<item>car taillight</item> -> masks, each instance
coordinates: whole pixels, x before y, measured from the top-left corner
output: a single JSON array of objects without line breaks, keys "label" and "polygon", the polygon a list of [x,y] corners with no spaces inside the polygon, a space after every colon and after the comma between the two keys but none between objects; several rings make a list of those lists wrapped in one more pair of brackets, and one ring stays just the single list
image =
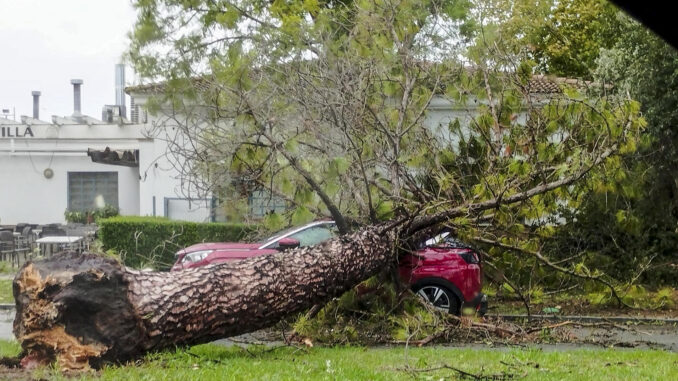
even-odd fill
[{"label": "car taillight", "polygon": [[480,263],[480,259],[477,253],[476,253],[472,251],[471,251],[459,254],[468,264],[476,264]]}]

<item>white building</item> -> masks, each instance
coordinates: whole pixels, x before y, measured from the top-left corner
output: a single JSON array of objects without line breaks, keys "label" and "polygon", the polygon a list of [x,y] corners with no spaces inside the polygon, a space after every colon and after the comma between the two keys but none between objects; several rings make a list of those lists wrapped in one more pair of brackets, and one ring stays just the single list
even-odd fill
[{"label": "white building", "polygon": [[[0,117],[0,224],[32,223],[41,224],[65,222],[65,210],[86,210],[105,205],[118,207],[122,215],[163,216],[175,219],[198,221],[213,221],[217,212],[213,198],[191,199],[186,195],[186,187],[168,155],[168,139],[172,141],[171,123],[167,123],[167,115],[148,115],[143,107],[157,89],[154,85],[128,89],[132,97],[131,120],[125,119],[125,106],[105,106],[100,120],[80,114],[80,80],[73,80],[74,92],[74,114],[68,117],[52,116],[50,121],[43,121],[37,116],[39,92],[34,92],[34,117],[21,116],[21,123]],[[461,109],[444,100],[434,99],[431,104],[426,123],[435,130],[446,131],[446,125],[452,120],[469,118],[468,105]],[[579,85],[576,81],[535,76],[530,84],[532,93],[547,95],[560,92],[560,83]],[[118,105],[124,105],[124,71],[116,67],[116,101]],[[162,125],[167,131],[158,130],[157,125]]]},{"label": "white building", "polygon": [[[74,92],[74,115],[67,117],[52,116],[50,121],[40,120],[37,114],[39,93],[34,91],[34,117],[21,116],[21,122],[0,118],[0,224],[32,223],[41,224],[65,222],[65,210],[86,210],[105,205],[118,207],[122,215],[164,216],[175,219],[198,221],[209,221],[212,217],[211,199],[190,200],[183,194],[180,178],[165,156],[167,143],[152,136],[152,122],[138,106],[134,107],[132,122],[124,118],[124,106],[104,106],[103,121],[80,114],[80,86],[83,81],[73,80]],[[118,85],[117,104],[124,104],[123,86]],[[124,84],[124,79],[117,76],[117,80]]]}]

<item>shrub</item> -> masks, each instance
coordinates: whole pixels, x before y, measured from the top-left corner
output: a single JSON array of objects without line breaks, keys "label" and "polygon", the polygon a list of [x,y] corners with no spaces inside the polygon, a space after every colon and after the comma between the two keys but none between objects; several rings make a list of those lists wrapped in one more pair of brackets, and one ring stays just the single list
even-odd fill
[{"label": "shrub", "polygon": [[66,222],[71,223],[83,223],[83,224],[87,222],[87,217],[85,212],[76,211],[72,211],[67,209],[64,214],[64,215]]},{"label": "shrub", "polygon": [[159,270],[168,270],[175,261],[175,253],[180,249],[201,242],[223,242],[243,240],[257,226],[233,223],[198,223],[183,221],[175,221],[164,218],[148,217],[120,216],[98,220],[99,229],[98,234],[104,250],[112,251],[118,254],[125,265],[132,267],[139,268],[151,266]]},{"label": "shrub", "polygon": [[11,263],[6,261],[0,261],[0,274],[14,274],[15,272]]},{"label": "shrub", "polygon": [[97,221],[102,218],[108,218],[113,217],[119,215],[119,209],[111,205],[107,205],[102,208],[98,208],[92,209],[85,211],[72,211],[67,209],[64,214],[66,221],[70,223],[81,223],[85,224],[90,223]]},{"label": "shrub", "polygon": [[669,287],[665,287],[658,290],[651,300],[655,308],[660,309],[667,309],[674,308],[676,303],[674,298],[675,290]]},{"label": "shrub", "polygon": [[119,209],[111,205],[107,205],[102,208],[98,208],[91,211],[90,212],[95,222],[102,218],[108,218],[116,216],[120,215],[119,214]]}]

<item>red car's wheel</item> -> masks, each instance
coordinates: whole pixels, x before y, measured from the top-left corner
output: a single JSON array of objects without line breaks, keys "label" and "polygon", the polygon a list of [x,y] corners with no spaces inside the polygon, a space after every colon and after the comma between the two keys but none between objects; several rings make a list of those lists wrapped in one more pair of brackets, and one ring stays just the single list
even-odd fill
[{"label": "red car's wheel", "polygon": [[446,312],[458,315],[460,310],[461,302],[455,294],[444,287],[439,285],[432,284],[420,286],[414,292],[436,308]]}]

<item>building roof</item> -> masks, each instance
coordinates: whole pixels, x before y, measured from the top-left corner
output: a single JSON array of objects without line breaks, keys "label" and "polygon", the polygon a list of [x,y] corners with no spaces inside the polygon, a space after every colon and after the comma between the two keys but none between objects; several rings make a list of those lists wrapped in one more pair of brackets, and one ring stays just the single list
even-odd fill
[{"label": "building roof", "polygon": [[[563,86],[571,86],[581,90],[587,89],[593,85],[593,82],[579,79],[550,76],[540,74],[538,75],[533,75],[527,86],[530,93],[535,94],[557,94],[562,93]],[[159,82],[155,83],[125,87],[125,92],[129,94],[137,93],[138,94],[157,94],[162,92],[166,86],[166,82]],[[193,79],[191,85],[191,90],[208,91],[211,86],[211,81],[206,78],[202,77]]]},{"label": "building roof", "polygon": [[551,94],[562,93],[562,86],[571,86],[580,89],[585,89],[591,87],[593,82],[570,78],[546,76],[547,75],[534,75],[529,82],[527,87],[531,94]]},{"label": "building roof", "polygon": [[[136,93],[147,94],[156,94],[162,92],[167,84],[167,81],[153,83],[140,85],[125,87],[125,92],[128,94]],[[209,90],[212,82],[210,80],[203,77],[198,78],[193,78],[191,82],[191,88],[196,90],[205,91]]]},{"label": "building roof", "polygon": [[21,123],[22,122],[18,122],[12,119],[9,119],[4,117],[0,117],[0,125],[17,125]]}]

